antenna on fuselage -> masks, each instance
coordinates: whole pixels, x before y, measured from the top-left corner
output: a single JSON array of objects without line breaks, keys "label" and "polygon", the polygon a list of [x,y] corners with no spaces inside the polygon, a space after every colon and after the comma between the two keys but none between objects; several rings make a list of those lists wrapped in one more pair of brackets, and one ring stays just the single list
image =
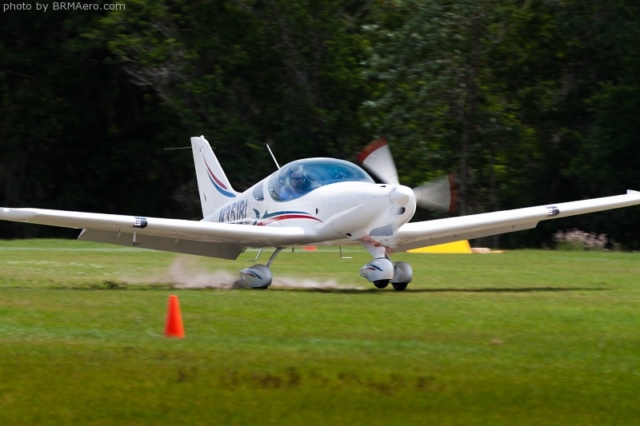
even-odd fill
[{"label": "antenna on fuselage", "polygon": [[266,144],[266,146],[274,161],[279,171],[280,167],[269,145],[270,144]]}]

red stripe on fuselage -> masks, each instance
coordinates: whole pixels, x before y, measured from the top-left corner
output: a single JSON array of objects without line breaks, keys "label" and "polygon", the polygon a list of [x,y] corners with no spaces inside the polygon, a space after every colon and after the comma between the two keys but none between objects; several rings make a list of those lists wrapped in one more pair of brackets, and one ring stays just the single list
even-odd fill
[{"label": "red stripe on fuselage", "polygon": [[269,218],[265,220],[262,220],[257,223],[257,226],[265,226],[273,222],[284,220],[293,219],[308,219],[315,220],[321,222],[323,222],[319,219],[311,216],[306,215],[294,214],[287,214],[289,215],[285,215]]}]

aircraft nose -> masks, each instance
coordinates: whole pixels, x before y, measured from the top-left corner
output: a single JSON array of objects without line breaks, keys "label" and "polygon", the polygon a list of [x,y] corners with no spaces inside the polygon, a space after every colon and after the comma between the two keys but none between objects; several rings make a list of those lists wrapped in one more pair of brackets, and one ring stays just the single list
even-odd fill
[{"label": "aircraft nose", "polygon": [[398,207],[402,207],[406,205],[409,201],[413,195],[413,191],[409,188],[405,186],[397,186],[390,192],[389,196],[391,201],[394,205]]}]

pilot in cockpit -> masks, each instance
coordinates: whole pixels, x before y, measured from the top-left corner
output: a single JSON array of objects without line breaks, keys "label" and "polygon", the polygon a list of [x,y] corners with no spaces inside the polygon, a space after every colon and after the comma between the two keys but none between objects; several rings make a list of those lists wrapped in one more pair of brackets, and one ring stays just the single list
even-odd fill
[{"label": "pilot in cockpit", "polygon": [[292,200],[301,197],[313,189],[310,179],[302,166],[296,166],[291,169],[287,178],[287,182],[281,189],[279,195],[280,199],[287,201],[288,200]]}]

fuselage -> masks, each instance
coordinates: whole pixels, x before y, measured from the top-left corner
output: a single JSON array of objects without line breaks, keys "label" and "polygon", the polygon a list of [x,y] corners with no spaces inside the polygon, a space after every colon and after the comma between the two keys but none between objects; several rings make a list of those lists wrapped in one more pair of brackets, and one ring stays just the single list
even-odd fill
[{"label": "fuselage", "polygon": [[346,161],[327,158],[314,158],[291,162],[219,208],[203,220],[207,221],[257,226],[302,227],[314,233],[316,242],[346,239],[357,240],[361,238],[393,235],[399,227],[409,221],[415,212],[416,204],[415,195],[410,188],[400,185],[377,184],[359,167]]}]

